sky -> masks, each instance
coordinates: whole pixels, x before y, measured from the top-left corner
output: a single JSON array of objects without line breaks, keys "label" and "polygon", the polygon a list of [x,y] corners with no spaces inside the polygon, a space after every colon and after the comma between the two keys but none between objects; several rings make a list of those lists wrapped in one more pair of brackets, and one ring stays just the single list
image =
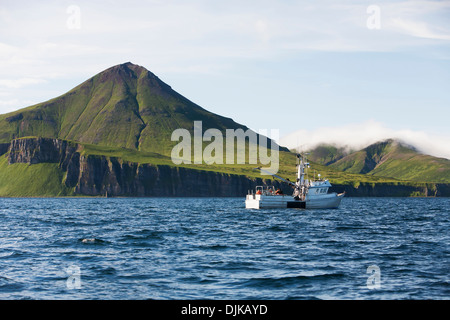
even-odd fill
[{"label": "sky", "polygon": [[298,146],[305,149],[322,142],[333,142],[351,146],[360,146],[390,137],[400,139],[429,154],[450,158],[450,1],[297,1],[293,0],[223,1],[201,0],[185,1],[63,1],[10,1],[0,0],[0,113],[6,113],[59,96],[96,74],[112,66],[130,61],[148,69],[178,92],[209,111],[228,117],[257,131],[263,129],[278,129],[281,144],[291,148]]}]

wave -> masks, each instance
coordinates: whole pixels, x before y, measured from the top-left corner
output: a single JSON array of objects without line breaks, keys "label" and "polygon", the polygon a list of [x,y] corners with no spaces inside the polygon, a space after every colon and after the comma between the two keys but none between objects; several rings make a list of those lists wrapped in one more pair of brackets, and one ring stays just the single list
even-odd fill
[{"label": "wave", "polygon": [[276,288],[296,286],[304,284],[311,281],[322,281],[338,279],[345,277],[344,273],[337,272],[335,273],[323,273],[307,275],[302,275],[290,276],[282,277],[252,278],[245,281],[240,284],[244,287],[248,287],[248,286],[260,288]]},{"label": "wave", "polygon": [[212,250],[225,250],[230,249],[230,247],[225,245],[215,244],[211,245],[202,245],[198,246],[199,249]]},{"label": "wave", "polygon": [[[21,283],[7,277],[0,276],[0,293],[9,293],[23,290],[24,286],[25,285]],[[1,298],[1,294],[0,296]]]}]

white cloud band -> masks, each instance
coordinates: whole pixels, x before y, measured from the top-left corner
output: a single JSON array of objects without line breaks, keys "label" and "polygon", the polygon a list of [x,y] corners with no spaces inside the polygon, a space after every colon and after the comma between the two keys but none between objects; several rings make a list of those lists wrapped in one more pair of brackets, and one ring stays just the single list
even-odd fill
[{"label": "white cloud band", "polygon": [[433,156],[446,158],[450,159],[450,137],[448,136],[427,133],[420,131],[408,130],[394,130],[387,127],[380,122],[370,121],[361,123],[334,127],[318,128],[312,131],[300,130],[285,136],[280,139],[280,144],[292,149],[298,147],[302,150],[310,149],[322,143],[335,144],[341,146],[347,146],[353,149],[361,149],[373,143],[391,138],[400,140],[415,147],[422,152]]}]

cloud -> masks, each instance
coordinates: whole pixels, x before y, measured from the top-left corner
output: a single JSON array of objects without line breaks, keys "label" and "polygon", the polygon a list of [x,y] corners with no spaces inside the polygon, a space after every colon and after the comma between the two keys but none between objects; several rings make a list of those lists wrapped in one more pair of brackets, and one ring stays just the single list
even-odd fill
[{"label": "cloud", "polygon": [[397,130],[391,129],[379,122],[370,120],[362,123],[331,127],[323,127],[310,131],[304,130],[300,130],[285,136],[280,139],[280,144],[291,149],[298,148],[305,150],[313,148],[322,143],[334,144],[340,146],[345,146],[354,149],[361,149],[373,143],[391,138],[397,139],[415,147],[423,153],[439,157],[450,159],[450,136],[432,134],[421,131],[416,131],[407,129],[403,130]]},{"label": "cloud", "polygon": [[389,3],[381,7],[384,13],[384,26],[389,32],[406,35],[413,39],[418,39],[418,43],[421,44],[420,39],[438,40],[442,40],[446,41],[450,40],[450,21],[448,18],[450,14],[450,1],[404,1],[396,3]]},{"label": "cloud", "polygon": [[[423,45],[422,39],[449,40],[450,24],[441,16],[450,6],[448,2],[413,1],[393,2],[381,1],[381,29],[377,31],[368,30],[366,23],[369,17],[366,4],[356,1],[337,3],[333,1],[310,2],[306,1],[278,1],[246,2],[231,0],[225,4],[212,4],[206,1],[192,1],[188,4],[181,1],[161,2],[135,2],[125,5],[112,2],[99,4],[80,0],[77,5],[80,10],[80,28],[72,30],[66,26],[70,16],[66,9],[70,6],[48,2],[30,5],[28,9],[8,4],[4,12],[1,51],[9,51],[9,58],[25,58],[43,62],[56,57],[79,56],[80,61],[86,61],[85,57],[113,57],[142,51],[154,61],[170,67],[178,60],[184,65],[188,63],[197,64],[206,59],[210,66],[212,58],[220,65],[220,59],[247,59],[291,55],[306,51],[354,52],[369,51],[390,51],[413,45]],[[17,43],[16,39],[23,39],[21,46],[13,46],[9,43]]]},{"label": "cloud", "polygon": [[8,107],[16,105],[20,103],[21,101],[18,99],[11,99],[9,100],[0,100],[0,106],[4,107]]},{"label": "cloud", "polygon": [[444,40],[450,40],[450,31],[446,30],[440,32],[431,29],[431,28],[427,23],[414,21],[410,21],[402,19],[391,19],[391,26],[400,30],[406,33],[415,37],[431,39]]},{"label": "cloud", "polygon": [[[15,98],[16,99],[3,100],[5,99],[0,99],[0,106],[4,112],[5,113],[13,112],[13,111],[17,110],[16,106],[19,105],[28,106],[26,105],[30,105],[34,102],[33,101],[27,100],[22,100]],[[0,98],[2,96],[1,92],[0,94]]]},{"label": "cloud", "polygon": [[16,89],[31,85],[42,84],[48,82],[44,79],[32,78],[22,78],[18,79],[0,79],[0,87],[3,87]]},{"label": "cloud", "polygon": [[[96,73],[116,64],[128,61],[142,65],[161,75],[222,75],[232,73],[248,61],[261,63],[272,62],[278,64],[301,57],[304,52],[375,52],[398,51],[415,46],[422,49],[437,43],[447,44],[450,27],[448,18],[449,1],[377,1],[381,10],[381,30],[369,30],[366,24],[368,17],[367,8],[371,3],[358,0],[337,2],[332,0],[316,1],[242,1],[232,0],[224,2],[203,0],[183,1],[143,1],[119,2],[110,0],[100,2],[86,1],[75,1],[79,8],[80,28],[68,28],[68,21],[72,15],[67,10],[72,3],[52,1],[27,2],[27,6],[13,1],[3,3],[0,10],[0,84],[4,88],[15,90],[14,96],[37,100],[29,91],[19,90],[39,79],[48,82],[46,98],[51,98],[50,91],[59,86],[60,80],[70,78],[75,85]],[[442,59],[449,58],[447,50],[442,49]],[[424,53],[437,56],[436,51],[431,50]]]}]

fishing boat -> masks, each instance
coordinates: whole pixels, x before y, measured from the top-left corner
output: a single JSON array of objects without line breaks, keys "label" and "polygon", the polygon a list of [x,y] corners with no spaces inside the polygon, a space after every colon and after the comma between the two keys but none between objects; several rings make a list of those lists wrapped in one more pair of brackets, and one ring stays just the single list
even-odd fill
[{"label": "fishing boat", "polygon": [[315,209],[338,208],[345,193],[328,193],[329,188],[333,185],[326,179],[321,179],[319,174],[319,180],[305,179],[305,170],[310,167],[305,155],[297,154],[297,181],[293,182],[271,173],[259,167],[255,169],[270,175],[286,183],[293,188],[293,195],[286,195],[272,187],[266,186],[257,186],[255,192],[252,190],[246,195],[245,205],[247,209],[280,208],[294,208]]}]

